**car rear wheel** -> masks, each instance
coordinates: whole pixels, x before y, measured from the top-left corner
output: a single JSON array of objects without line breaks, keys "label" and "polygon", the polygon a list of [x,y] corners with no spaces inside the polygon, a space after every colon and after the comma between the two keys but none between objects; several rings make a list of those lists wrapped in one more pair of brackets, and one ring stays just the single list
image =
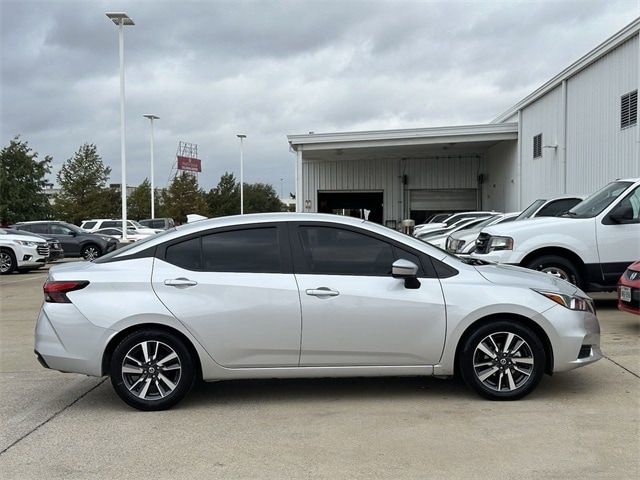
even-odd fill
[{"label": "car rear wheel", "polygon": [[13,272],[16,268],[17,263],[14,254],[9,250],[0,250],[0,275],[9,274]]},{"label": "car rear wheel", "polygon": [[177,336],[161,330],[143,330],[128,335],[117,345],[111,358],[110,371],[112,385],[121,399],[131,406],[140,410],[152,411],[170,408],[184,398],[194,383],[194,371],[193,360],[187,347]]},{"label": "car rear wheel", "polygon": [[99,247],[93,244],[89,244],[82,248],[81,255],[85,260],[90,261],[95,259],[101,256],[101,251]]},{"label": "car rear wheel", "polygon": [[539,383],[544,373],[545,361],[545,352],[541,340],[532,330],[516,322],[505,320],[482,325],[466,339],[460,357],[460,370],[465,383],[483,397],[493,400],[515,400],[523,397],[532,391]]},{"label": "car rear wheel", "polygon": [[533,259],[526,264],[526,268],[540,271],[565,280],[579,287],[581,287],[582,280],[578,270],[571,261],[559,256],[553,255],[545,255]]}]

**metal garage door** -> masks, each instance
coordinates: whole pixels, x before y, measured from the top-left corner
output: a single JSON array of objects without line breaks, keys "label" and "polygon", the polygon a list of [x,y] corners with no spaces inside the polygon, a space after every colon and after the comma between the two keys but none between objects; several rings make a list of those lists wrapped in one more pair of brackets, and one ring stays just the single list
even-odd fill
[{"label": "metal garage door", "polygon": [[452,211],[477,210],[477,189],[447,189],[445,190],[410,190],[410,210],[415,211]]}]

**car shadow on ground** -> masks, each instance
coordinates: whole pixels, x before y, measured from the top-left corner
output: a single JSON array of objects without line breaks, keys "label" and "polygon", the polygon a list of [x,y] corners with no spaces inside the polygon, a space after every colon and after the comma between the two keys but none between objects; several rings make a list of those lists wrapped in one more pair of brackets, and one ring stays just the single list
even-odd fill
[{"label": "car shadow on ground", "polygon": [[[488,402],[465,386],[460,379],[441,379],[430,377],[359,377],[355,378],[283,379],[237,380],[197,383],[186,398],[176,408],[182,411],[216,407],[260,405],[267,406],[285,402],[289,405],[327,404],[349,403],[353,401],[372,402],[397,401],[446,401],[467,403]],[[552,402],[557,399],[565,401],[574,396],[583,397],[599,390],[599,386],[578,375],[568,372],[550,377],[545,375],[536,390],[519,402]],[[133,410],[120,401],[112,389],[108,378],[92,396],[89,402],[79,402],[76,407],[125,412]]]}]

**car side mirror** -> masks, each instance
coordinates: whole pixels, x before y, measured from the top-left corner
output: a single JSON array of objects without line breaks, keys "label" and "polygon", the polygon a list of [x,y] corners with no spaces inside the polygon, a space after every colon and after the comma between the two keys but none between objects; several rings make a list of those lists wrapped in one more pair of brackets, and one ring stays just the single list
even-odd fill
[{"label": "car side mirror", "polygon": [[405,259],[397,259],[392,265],[392,278],[404,279],[405,283],[405,288],[412,289],[418,289],[421,285],[418,279],[417,280],[418,266],[414,263]]},{"label": "car side mirror", "polygon": [[615,223],[620,224],[627,223],[633,220],[633,208],[629,205],[617,205],[609,214],[609,218]]}]

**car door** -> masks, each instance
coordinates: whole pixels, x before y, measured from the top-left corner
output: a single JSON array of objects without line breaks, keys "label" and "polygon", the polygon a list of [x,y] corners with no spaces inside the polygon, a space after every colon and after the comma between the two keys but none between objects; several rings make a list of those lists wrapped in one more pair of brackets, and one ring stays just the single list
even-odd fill
[{"label": "car door", "polygon": [[215,361],[221,365],[234,368],[257,367],[297,366],[300,352],[301,314],[297,285],[292,270],[288,238],[282,226],[277,224],[257,224],[227,229],[218,229],[176,240],[160,247],[155,260],[152,277],[153,287],[159,298],[178,320],[182,322],[206,349]]},{"label": "car door", "polygon": [[[619,278],[624,272],[628,265],[640,259],[640,186],[637,186],[628,193],[622,195],[622,199],[617,202],[602,215],[596,219],[596,234],[598,250],[604,280],[606,284],[615,284]],[[620,221],[613,220],[610,215],[619,208],[624,209],[624,218]]]},{"label": "car door", "polygon": [[[445,307],[441,287],[430,263],[426,266],[419,253],[364,230],[346,226],[313,222],[309,224],[291,224],[290,231],[294,256],[294,270],[300,293],[303,320],[300,366],[373,365],[435,365],[441,357],[446,329]],[[420,287],[416,289],[405,288],[405,281],[391,277],[391,264],[398,258],[407,258],[420,267],[419,275]]]},{"label": "car door", "polygon": [[74,232],[66,226],[52,222],[49,226],[49,236],[58,240],[62,247],[65,254],[70,255],[80,254],[79,243]]}]

